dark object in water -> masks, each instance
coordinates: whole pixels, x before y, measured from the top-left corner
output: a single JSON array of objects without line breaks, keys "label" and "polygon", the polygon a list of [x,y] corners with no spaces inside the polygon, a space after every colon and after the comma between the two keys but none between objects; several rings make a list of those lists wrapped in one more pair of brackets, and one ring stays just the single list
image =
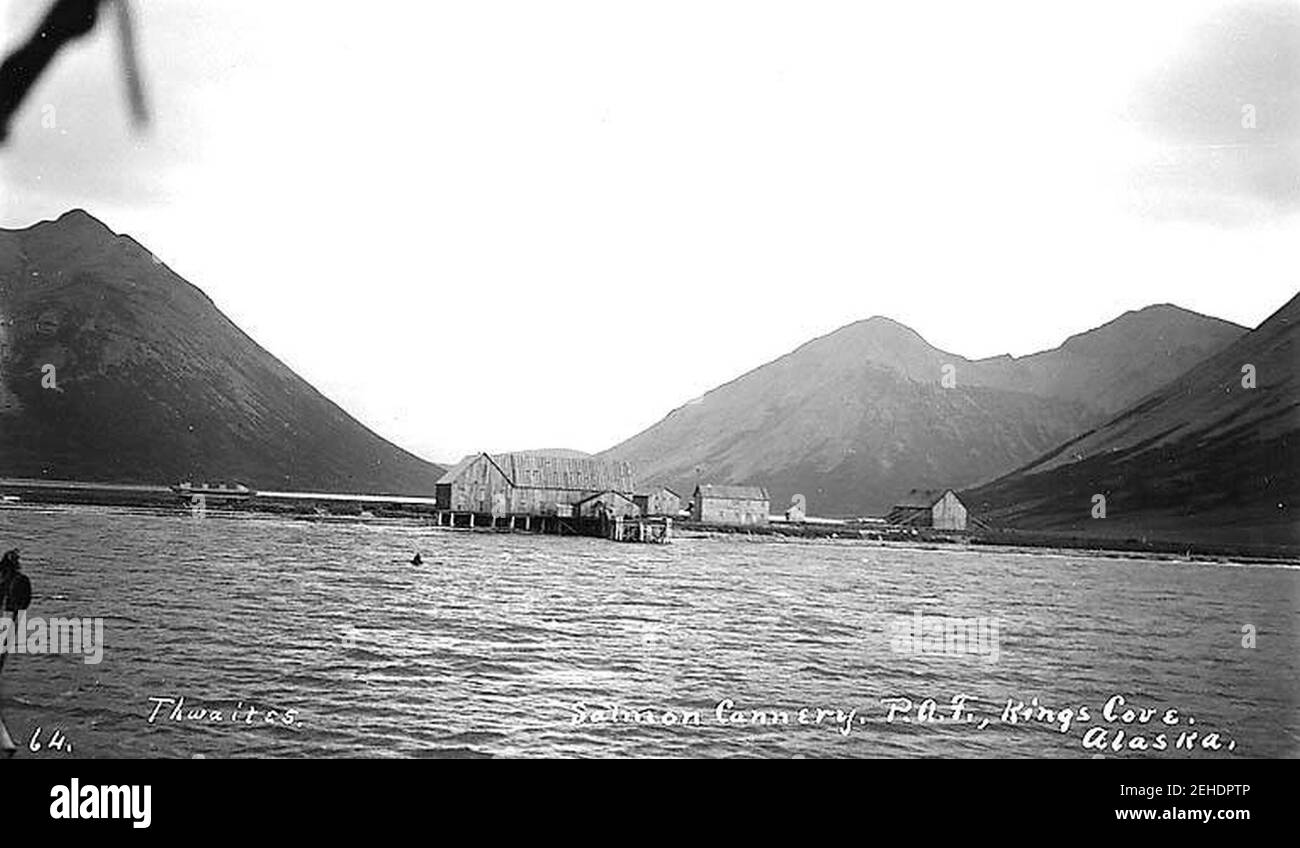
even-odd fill
[{"label": "dark object in water", "polygon": [[417,552],[414,556],[409,563],[416,566],[423,565],[423,561],[421,555]]}]

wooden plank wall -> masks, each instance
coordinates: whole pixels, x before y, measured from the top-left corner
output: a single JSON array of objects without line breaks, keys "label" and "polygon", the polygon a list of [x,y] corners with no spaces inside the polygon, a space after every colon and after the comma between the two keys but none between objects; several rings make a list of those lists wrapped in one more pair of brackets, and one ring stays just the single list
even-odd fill
[{"label": "wooden plank wall", "polygon": [[935,529],[944,530],[965,530],[967,522],[967,510],[960,500],[950,490],[932,507],[932,525]]},{"label": "wooden plank wall", "polygon": [[699,512],[700,520],[707,523],[713,523],[739,525],[766,524],[768,520],[769,504],[763,501],[702,497]]},{"label": "wooden plank wall", "polygon": [[679,497],[666,489],[661,488],[648,496],[646,504],[646,515],[676,517],[681,509],[681,501]]}]

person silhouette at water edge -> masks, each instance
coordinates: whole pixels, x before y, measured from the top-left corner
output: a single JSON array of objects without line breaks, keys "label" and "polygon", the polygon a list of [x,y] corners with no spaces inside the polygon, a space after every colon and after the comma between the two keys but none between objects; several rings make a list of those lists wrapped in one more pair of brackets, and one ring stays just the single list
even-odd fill
[{"label": "person silhouette at water edge", "polygon": [[[16,548],[5,553],[0,559],[0,617],[7,619],[16,618],[17,613],[28,608],[31,600],[31,586],[29,578],[21,573],[20,554]],[[0,716],[0,758],[9,758],[15,753],[16,747]],[[4,641],[0,645],[0,671],[2,673],[7,654],[9,628],[5,627]]]},{"label": "person silhouette at water edge", "polygon": [[[31,599],[31,584],[29,578],[21,573],[20,552],[16,548],[5,553],[0,559],[0,616],[7,618],[16,617],[17,612],[28,609]],[[0,644],[0,671],[2,673],[7,653]]]}]

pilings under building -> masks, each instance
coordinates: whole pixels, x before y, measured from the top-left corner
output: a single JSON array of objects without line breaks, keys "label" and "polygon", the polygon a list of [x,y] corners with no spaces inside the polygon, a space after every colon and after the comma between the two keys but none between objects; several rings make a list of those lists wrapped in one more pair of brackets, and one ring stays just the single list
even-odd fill
[{"label": "pilings under building", "polygon": [[515,533],[535,533],[551,535],[598,537],[620,542],[665,543],[671,541],[673,530],[673,519],[668,517],[599,516],[521,515],[500,515],[438,510],[435,524],[440,527]]}]

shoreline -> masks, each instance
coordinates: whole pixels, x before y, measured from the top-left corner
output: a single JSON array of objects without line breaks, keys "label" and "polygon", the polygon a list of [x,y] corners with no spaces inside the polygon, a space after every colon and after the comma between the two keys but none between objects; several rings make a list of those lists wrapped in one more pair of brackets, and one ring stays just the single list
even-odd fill
[{"label": "shoreline", "polygon": [[[855,545],[863,547],[948,552],[981,548],[1034,556],[1063,555],[1187,564],[1252,565],[1300,567],[1300,551],[1280,546],[1254,546],[1093,537],[1037,531],[998,530],[965,532],[881,527],[877,525],[777,524],[746,526],[697,524],[686,519],[674,523],[674,537],[681,539],[707,539],[736,543],[784,544],[791,542]],[[513,531],[483,527],[473,529],[436,526],[428,509],[413,505],[361,505],[345,501],[324,504],[245,502],[206,507],[206,519],[268,518],[333,525],[358,524],[415,528],[443,532],[511,535]],[[31,490],[15,502],[0,502],[0,512],[11,510],[97,508],[130,514],[185,518],[191,509],[171,491],[161,487],[97,487],[92,485],[76,489],[76,497],[57,497],[54,490]],[[513,535],[543,535],[517,529]],[[0,496],[11,487],[0,482]]]}]

